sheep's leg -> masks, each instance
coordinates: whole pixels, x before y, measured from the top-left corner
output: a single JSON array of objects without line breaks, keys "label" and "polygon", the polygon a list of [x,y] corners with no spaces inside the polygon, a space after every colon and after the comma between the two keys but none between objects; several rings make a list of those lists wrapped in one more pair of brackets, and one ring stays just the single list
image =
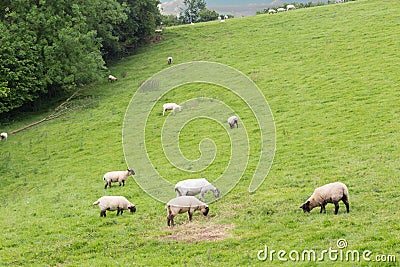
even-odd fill
[{"label": "sheep's leg", "polygon": [[174,220],[174,215],[171,214],[167,216],[167,222],[168,226],[174,226],[174,222],[173,218]]},{"label": "sheep's leg", "polygon": [[339,207],[339,203],[337,202],[333,202],[333,203],[335,206],[335,210],[334,214],[337,215],[338,213]]},{"label": "sheep's leg", "polygon": [[347,196],[343,196],[342,200],[344,203],[345,204],[347,213],[349,213],[349,202]]},{"label": "sheep's leg", "polygon": [[124,181],[125,183],[124,179],[122,182],[122,186],[124,186]]},{"label": "sheep's leg", "polygon": [[103,211],[100,212],[100,217],[106,217],[106,211],[105,210]]},{"label": "sheep's leg", "polygon": [[321,206],[320,214],[321,213],[323,212],[326,213],[325,205],[327,204],[323,203]]},{"label": "sheep's leg", "polygon": [[201,190],[200,195],[200,199],[203,200],[204,200],[204,195],[207,191],[208,190],[203,190],[205,191]]},{"label": "sheep's leg", "polygon": [[189,209],[188,213],[189,221],[192,221],[192,218],[193,214]]},{"label": "sheep's leg", "polygon": [[104,188],[105,189],[107,189],[108,183],[107,181]]}]

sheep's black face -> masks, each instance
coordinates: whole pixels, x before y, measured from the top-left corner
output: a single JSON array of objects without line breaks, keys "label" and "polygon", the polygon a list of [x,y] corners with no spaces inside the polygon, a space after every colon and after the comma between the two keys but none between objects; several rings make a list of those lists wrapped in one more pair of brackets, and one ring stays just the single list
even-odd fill
[{"label": "sheep's black face", "polygon": [[132,207],[128,207],[128,209],[131,210],[129,211],[133,213],[136,212],[136,207],[134,206],[130,206]]},{"label": "sheep's black face", "polygon": [[301,206],[299,207],[303,209],[304,213],[309,212],[310,212],[311,209],[310,208],[309,203],[310,205],[309,200],[308,202],[304,204]]},{"label": "sheep's black face", "polygon": [[204,216],[207,216],[209,212],[209,207],[208,206],[203,209],[205,210],[202,210]]},{"label": "sheep's black face", "polygon": [[131,175],[135,175],[135,171],[132,169],[128,169],[128,171]]}]

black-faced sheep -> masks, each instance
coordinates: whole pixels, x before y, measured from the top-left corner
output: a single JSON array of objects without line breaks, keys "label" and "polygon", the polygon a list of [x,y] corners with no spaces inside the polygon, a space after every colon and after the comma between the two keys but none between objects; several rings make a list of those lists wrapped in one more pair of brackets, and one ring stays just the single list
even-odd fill
[{"label": "black-faced sheep", "polygon": [[117,210],[117,217],[120,213],[122,216],[123,210],[128,210],[132,213],[136,211],[136,206],[127,200],[125,197],[121,196],[103,196],[93,203],[93,205],[99,205],[100,211],[100,217],[106,217],[106,210],[113,211]]},{"label": "black-faced sheep", "polygon": [[339,209],[339,201],[342,200],[346,206],[347,214],[349,211],[349,198],[348,189],[346,185],[340,182],[334,182],[336,183],[331,183],[315,189],[313,194],[311,196],[300,208],[302,208],[304,212],[310,212],[314,208],[320,206],[321,208],[320,213],[326,212],[325,207],[327,203],[333,203],[335,206],[335,210],[334,214],[337,214]]},{"label": "black-faced sheep", "polygon": [[172,64],[173,58],[172,57],[168,57],[167,60],[167,61],[169,65]]},{"label": "black-faced sheep", "polygon": [[0,141],[7,140],[8,136],[9,135],[5,132],[2,132],[0,135]]},{"label": "black-faced sheep", "polygon": [[175,192],[177,193],[177,197],[180,196],[194,196],[198,194],[200,194],[200,199],[204,199],[204,194],[209,191],[213,191],[214,197],[218,198],[220,195],[220,191],[210,183],[204,178],[200,178],[198,179],[189,179],[178,182],[175,186]]},{"label": "black-faced sheep", "polygon": [[207,204],[202,202],[196,198],[192,196],[181,196],[170,200],[166,205],[166,208],[168,212],[167,221],[167,225],[170,226],[174,226],[174,217],[178,214],[188,212],[188,217],[190,222],[192,219],[193,214],[196,210],[200,210],[203,214],[206,217],[209,211],[209,208]]},{"label": "black-faced sheep", "polygon": [[274,14],[278,12],[274,9],[269,9],[268,12],[268,14]]},{"label": "black-faced sheep", "polygon": [[109,75],[108,78],[109,81],[112,82],[117,81],[117,78],[115,76],[111,75]]},{"label": "black-faced sheep", "polygon": [[103,180],[106,180],[105,189],[107,189],[107,186],[111,187],[111,183],[114,182],[118,182],[119,184],[119,186],[124,186],[125,181],[129,176],[130,175],[135,175],[135,171],[129,168],[125,171],[117,171],[107,172],[105,175],[104,173]]},{"label": "black-faced sheep", "polygon": [[227,121],[228,121],[228,125],[229,123],[231,130],[233,127],[234,129],[235,123],[238,129],[238,117],[236,116],[232,116],[230,117],[229,117]]},{"label": "black-faced sheep", "polygon": [[176,110],[182,111],[182,106],[178,105],[175,103],[165,103],[167,104],[163,104],[163,116],[165,115],[165,111],[170,110],[171,110],[175,113]]}]

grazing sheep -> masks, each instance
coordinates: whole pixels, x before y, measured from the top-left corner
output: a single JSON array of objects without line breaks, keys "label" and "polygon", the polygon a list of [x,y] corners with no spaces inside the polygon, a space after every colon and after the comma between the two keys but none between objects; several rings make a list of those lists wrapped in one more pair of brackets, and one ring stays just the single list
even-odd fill
[{"label": "grazing sheep", "polygon": [[108,78],[109,81],[112,82],[117,81],[117,78],[115,76],[111,75],[109,75]]},{"label": "grazing sheep", "polygon": [[278,7],[277,12],[284,12],[287,10],[284,8],[279,8]]},{"label": "grazing sheep", "polygon": [[177,193],[177,197],[182,196],[194,196],[198,194],[200,194],[200,199],[204,199],[204,194],[209,191],[213,191],[214,197],[218,198],[220,196],[220,192],[218,188],[215,187],[204,178],[200,178],[198,179],[189,179],[178,182],[175,186],[175,192]]},{"label": "grazing sheep", "polygon": [[178,109],[180,111],[182,110],[182,106],[178,105],[175,103],[167,103],[163,105],[163,117],[165,113],[165,111],[169,110],[173,110],[174,114],[176,109]]},{"label": "grazing sheep", "polygon": [[229,117],[227,121],[228,121],[228,125],[229,124],[231,129],[234,128],[235,123],[238,129],[238,117],[236,116],[232,116],[230,117]]},{"label": "grazing sheep", "polygon": [[136,206],[127,200],[125,197],[121,196],[103,196],[93,203],[93,205],[99,205],[100,211],[100,217],[106,217],[106,210],[113,211],[117,210],[117,217],[120,213],[121,215],[123,214],[123,210],[128,210],[132,213],[136,211]]},{"label": "grazing sheep", "polygon": [[172,64],[173,58],[172,57],[168,57],[167,60],[167,61],[169,65]]},{"label": "grazing sheep", "polygon": [[273,9],[269,9],[268,12],[268,14],[273,14],[277,13],[277,11]]},{"label": "grazing sheep", "polygon": [[325,207],[326,203],[333,203],[335,206],[335,210],[334,214],[337,215],[339,208],[339,204],[337,203],[341,200],[343,201],[346,207],[347,213],[349,212],[349,198],[348,189],[344,183],[338,182],[330,183],[316,189],[309,199],[303,205],[299,207],[302,208],[304,212],[310,212],[314,208],[320,206],[321,208],[320,213],[326,212]]},{"label": "grazing sheep", "polygon": [[174,226],[174,217],[178,214],[185,213],[187,210],[189,221],[193,220],[192,219],[193,214],[196,210],[200,210],[203,214],[206,217],[209,211],[209,208],[207,204],[202,202],[196,198],[192,196],[180,196],[170,200],[166,205],[166,208],[168,212],[167,221],[167,225],[170,226]]},{"label": "grazing sheep", "polygon": [[286,8],[287,12],[289,10],[294,10],[296,8],[295,5],[289,4],[291,5],[287,5]]},{"label": "grazing sheep", "polygon": [[124,186],[125,181],[129,176],[130,175],[135,175],[135,171],[129,168],[125,171],[116,171],[108,172],[103,176],[103,180],[106,180],[105,189],[107,189],[107,186],[111,187],[111,183],[114,182],[118,182],[119,184],[119,186]]},{"label": "grazing sheep", "polygon": [[0,135],[0,141],[7,140],[8,136],[9,135],[5,132],[2,132]]}]

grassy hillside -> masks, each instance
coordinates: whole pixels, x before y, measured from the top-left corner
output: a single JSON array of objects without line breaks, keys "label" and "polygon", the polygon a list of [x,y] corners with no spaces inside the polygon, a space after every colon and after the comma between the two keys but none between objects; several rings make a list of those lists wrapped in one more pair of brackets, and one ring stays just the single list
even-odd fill
[{"label": "grassy hillside", "polygon": [[[112,84],[105,81],[84,88],[84,93],[96,101],[94,105],[11,136],[7,142],[0,142],[0,170],[2,185],[0,189],[0,266],[7,266],[235,266],[298,265],[366,266],[394,266],[400,263],[400,225],[399,221],[400,127],[400,66],[398,54],[400,35],[400,2],[389,0],[360,1],[300,10],[280,14],[259,16],[171,28],[164,30],[164,41],[147,46],[134,55],[111,67],[112,73],[121,79]],[[249,194],[247,190],[257,162],[259,131],[250,107],[239,97],[223,87],[205,83],[185,84],[154,100],[155,109],[151,111],[146,129],[146,141],[149,158],[160,173],[173,183],[182,179],[201,176],[217,178],[229,160],[229,141],[227,125],[204,119],[193,120],[182,128],[179,145],[184,155],[191,160],[200,157],[199,142],[208,136],[217,146],[216,159],[206,170],[195,173],[177,169],[162,153],[161,131],[164,121],[160,108],[165,101],[182,102],[193,98],[206,97],[221,100],[239,114],[250,140],[250,158],[242,178],[235,188],[218,201],[211,204],[208,218],[196,213],[191,224],[187,224],[185,214],[176,217],[176,228],[167,229],[165,205],[148,196],[130,177],[123,188],[115,186],[105,192],[102,176],[107,171],[126,168],[121,135],[126,110],[133,95],[142,83],[160,71],[167,69],[166,57],[174,56],[174,65],[192,61],[210,61],[225,64],[242,72],[253,80],[262,91],[272,111],[276,129],[276,152],[272,167],[263,184],[255,193]],[[318,208],[305,215],[299,207],[319,185],[339,180],[347,184],[350,192],[350,213],[346,214],[342,202],[338,216],[333,216],[333,204],[327,204],[327,214],[320,214]],[[99,218],[99,209],[91,204],[102,195],[124,195],[137,205],[137,212],[116,217],[116,212],[107,212],[107,218]],[[330,260],[326,253],[323,262],[301,260],[303,250],[315,250],[319,259],[322,251],[331,249],[344,253],[357,250],[361,255],[360,261]],[[37,120],[47,114],[27,114],[11,123],[2,122],[1,131],[10,131]],[[286,250],[286,262],[278,259],[277,252],[262,262],[256,256],[266,245],[270,251]],[[396,262],[377,262],[377,256],[396,256]],[[294,262],[289,259],[289,251],[299,251],[300,261]],[[339,239],[345,239],[349,246],[341,251],[336,244]],[[362,253],[369,250],[370,263],[362,259]],[[131,167],[139,173],[140,164]]]}]

